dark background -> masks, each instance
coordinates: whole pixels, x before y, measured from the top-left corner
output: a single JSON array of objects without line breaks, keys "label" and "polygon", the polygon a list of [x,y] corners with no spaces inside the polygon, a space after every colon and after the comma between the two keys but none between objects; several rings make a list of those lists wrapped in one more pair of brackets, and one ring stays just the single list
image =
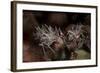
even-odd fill
[{"label": "dark background", "polygon": [[35,11],[27,10],[23,10],[23,55],[24,53],[23,60],[24,62],[28,62],[39,61],[44,61],[43,54],[42,56],[41,50],[36,47],[35,48],[35,49],[30,48],[32,49],[29,48],[32,46],[34,48],[33,45],[37,45],[37,41],[34,41],[33,43],[34,38],[33,37],[33,33],[35,30],[35,28],[33,27],[40,25],[40,26],[44,24],[45,24],[49,25],[53,27],[57,26],[55,27],[60,27],[62,31],[65,31],[65,28],[69,26],[70,24],[74,24],[81,23],[84,25],[88,25],[91,26],[91,21],[90,17],[91,19],[91,14],[89,13],[73,13],[69,12],[71,13],[67,12],[59,12],[43,11]]}]

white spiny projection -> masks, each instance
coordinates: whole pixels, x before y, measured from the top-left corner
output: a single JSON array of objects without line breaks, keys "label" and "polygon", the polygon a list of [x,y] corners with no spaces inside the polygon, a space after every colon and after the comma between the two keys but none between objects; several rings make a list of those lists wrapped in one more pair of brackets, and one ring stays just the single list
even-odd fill
[{"label": "white spiny projection", "polygon": [[[67,40],[67,44],[66,44],[69,49],[72,47],[75,48],[73,49],[80,48],[81,48],[85,40],[85,36],[83,34],[83,29],[82,31],[83,25],[82,24],[78,25],[80,24],[74,25],[76,24],[72,24],[71,27],[67,32],[67,37],[66,35],[67,39],[66,42]],[[73,45],[77,45],[75,46],[73,47]]]},{"label": "white spiny projection", "polygon": [[42,47],[44,51],[44,55],[46,53],[45,50],[45,48],[47,48],[51,50],[55,55],[56,53],[52,47],[50,46],[55,42],[60,42],[58,43],[63,44],[63,36],[62,38],[63,34],[60,28],[54,27],[56,28],[52,28],[52,27],[45,24],[43,25],[41,27],[39,26],[36,27],[36,32],[35,37],[36,35],[35,39],[39,40],[39,46],[43,46]]}]

